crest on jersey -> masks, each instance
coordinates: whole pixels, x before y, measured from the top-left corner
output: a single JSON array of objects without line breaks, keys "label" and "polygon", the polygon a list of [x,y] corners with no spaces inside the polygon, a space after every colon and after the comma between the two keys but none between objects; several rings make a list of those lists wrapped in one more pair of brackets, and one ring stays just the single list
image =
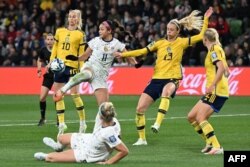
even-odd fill
[{"label": "crest on jersey", "polygon": [[217,55],[216,52],[213,52],[211,55],[212,59],[217,59]]},{"label": "crest on jersey", "polygon": [[168,46],[167,48],[167,52],[170,53],[172,53],[171,47]]},{"label": "crest on jersey", "polygon": [[107,52],[109,50],[107,46],[104,46],[104,51]]},{"label": "crest on jersey", "polygon": [[111,143],[117,142],[115,141],[117,140],[114,135],[112,136],[110,136],[109,139]]}]

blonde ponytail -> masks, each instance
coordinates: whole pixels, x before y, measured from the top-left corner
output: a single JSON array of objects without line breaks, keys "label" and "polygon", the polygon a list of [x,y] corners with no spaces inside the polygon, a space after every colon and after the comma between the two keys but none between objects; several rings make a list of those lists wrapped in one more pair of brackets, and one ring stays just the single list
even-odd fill
[{"label": "blonde ponytail", "polygon": [[109,122],[113,120],[113,117],[117,116],[116,115],[115,109],[112,102],[105,102],[101,104],[99,108],[99,113],[104,121],[107,122]]},{"label": "blonde ponytail", "polygon": [[200,13],[201,12],[197,10],[193,10],[195,11],[191,11],[193,12],[191,13],[186,17],[185,17],[180,20],[174,19],[169,22],[172,23],[176,25],[178,30],[180,30],[180,25],[181,25],[185,28],[189,30],[189,31],[195,29],[199,31],[201,31],[203,24],[202,16],[198,16]]}]

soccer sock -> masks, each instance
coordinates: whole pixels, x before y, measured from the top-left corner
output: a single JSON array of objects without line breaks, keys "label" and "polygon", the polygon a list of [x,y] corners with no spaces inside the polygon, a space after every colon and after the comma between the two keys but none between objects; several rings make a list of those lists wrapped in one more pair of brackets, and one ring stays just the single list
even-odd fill
[{"label": "soccer sock", "polygon": [[145,134],[145,115],[140,113],[136,113],[136,122],[137,130],[139,135],[139,139],[140,138],[144,140],[146,139]]},{"label": "soccer sock", "polygon": [[169,108],[170,102],[169,97],[162,97],[161,100],[158,111],[156,120],[155,125],[156,123],[159,127],[160,126]]},{"label": "soccer sock", "polygon": [[41,100],[40,103],[40,108],[41,118],[44,119],[45,119],[46,103],[46,101],[42,102]]},{"label": "soccer sock", "polygon": [[71,78],[61,89],[61,91],[65,93],[66,92],[71,88],[76,85],[80,84],[80,83],[88,80],[92,77],[92,73],[88,70],[83,70],[82,72],[78,73]]},{"label": "soccer sock", "polygon": [[61,101],[56,102],[56,107],[57,113],[59,124],[60,126],[60,124],[64,124],[65,123],[64,118],[65,107],[64,100],[59,100]]},{"label": "soccer sock", "polygon": [[209,143],[211,143],[214,148],[220,148],[220,145],[215,134],[214,135],[214,130],[210,123],[208,121],[204,121],[199,124],[201,128]]},{"label": "soccer sock", "polygon": [[206,144],[210,144],[207,139],[201,128],[197,122],[195,121],[191,123],[191,124],[196,132],[201,136],[204,141],[206,141]]},{"label": "soccer sock", "polygon": [[72,94],[72,97],[74,102],[79,116],[80,122],[85,123],[85,114],[84,105],[82,100],[79,94]]}]

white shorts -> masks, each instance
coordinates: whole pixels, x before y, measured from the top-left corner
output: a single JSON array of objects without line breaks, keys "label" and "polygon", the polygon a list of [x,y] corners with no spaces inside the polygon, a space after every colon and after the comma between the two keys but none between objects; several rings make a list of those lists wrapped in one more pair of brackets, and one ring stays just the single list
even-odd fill
[{"label": "white shorts", "polygon": [[76,162],[81,163],[86,163],[86,153],[87,151],[86,142],[85,142],[87,138],[85,134],[75,133],[73,133],[71,137],[71,148],[73,149],[75,158],[76,160]]},{"label": "white shorts", "polygon": [[85,68],[89,68],[93,71],[93,75],[91,80],[88,82],[90,83],[93,90],[94,92],[97,89],[101,88],[105,88],[108,89],[107,80],[108,74],[103,68],[96,65],[89,63],[91,62],[86,62],[83,66],[81,70],[81,71],[85,69]]}]

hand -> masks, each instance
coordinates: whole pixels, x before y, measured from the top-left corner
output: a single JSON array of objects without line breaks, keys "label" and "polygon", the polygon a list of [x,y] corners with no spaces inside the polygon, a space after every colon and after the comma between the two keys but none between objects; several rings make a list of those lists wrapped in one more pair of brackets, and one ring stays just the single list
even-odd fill
[{"label": "hand", "polygon": [[210,8],[206,11],[204,16],[209,18],[213,13],[213,8],[212,7],[208,7]]},{"label": "hand", "polygon": [[73,55],[67,55],[66,58],[68,60],[74,61],[78,61],[78,57],[77,57]]},{"label": "hand", "polygon": [[144,61],[143,59],[141,60],[136,64],[135,63],[135,68],[139,68],[143,65]]},{"label": "hand", "polygon": [[113,56],[117,58],[122,58],[122,56],[121,52],[115,52],[114,51]]},{"label": "hand", "polygon": [[207,88],[206,89],[205,93],[208,94],[212,93],[215,88],[215,84],[214,86],[213,84]]},{"label": "hand", "polygon": [[42,75],[42,70],[37,70],[37,75],[40,79]]}]

